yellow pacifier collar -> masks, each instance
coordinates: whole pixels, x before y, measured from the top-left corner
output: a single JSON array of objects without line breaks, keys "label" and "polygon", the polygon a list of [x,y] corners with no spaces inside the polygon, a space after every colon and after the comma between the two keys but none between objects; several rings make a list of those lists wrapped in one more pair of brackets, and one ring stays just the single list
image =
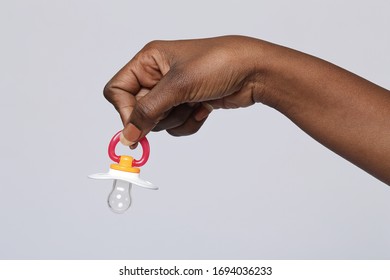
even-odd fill
[{"label": "yellow pacifier collar", "polygon": [[140,169],[135,167],[133,167],[133,157],[124,155],[123,154],[120,158],[119,164],[114,163],[110,165],[110,168],[116,170],[127,172],[136,173],[140,173]]}]

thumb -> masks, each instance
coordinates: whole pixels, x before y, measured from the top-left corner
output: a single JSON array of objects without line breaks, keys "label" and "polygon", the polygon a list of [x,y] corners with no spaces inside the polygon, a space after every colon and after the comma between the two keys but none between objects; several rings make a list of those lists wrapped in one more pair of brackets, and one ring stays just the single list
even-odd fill
[{"label": "thumb", "polygon": [[122,132],[121,139],[122,144],[129,146],[133,145],[139,141],[139,139],[148,134],[163,117],[165,112],[178,105],[185,102],[185,88],[183,87],[183,83],[174,78],[172,72],[168,72],[153,88],[150,92],[138,100],[134,107],[129,119],[129,121],[124,128]]}]

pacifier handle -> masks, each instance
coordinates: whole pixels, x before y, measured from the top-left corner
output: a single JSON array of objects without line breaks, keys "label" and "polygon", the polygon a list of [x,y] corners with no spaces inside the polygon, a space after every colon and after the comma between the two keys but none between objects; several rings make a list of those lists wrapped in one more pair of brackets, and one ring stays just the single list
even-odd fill
[{"label": "pacifier handle", "polygon": [[[139,141],[140,144],[143,150],[142,157],[138,160],[134,159],[133,162],[133,167],[140,167],[144,165],[148,160],[150,153],[150,146],[148,141],[146,137],[142,137]],[[120,155],[119,157],[115,152],[115,149],[117,145],[120,140],[120,135],[122,131],[118,131],[112,138],[109,144],[108,149],[108,154],[111,160],[115,162],[119,163],[120,159]]]}]

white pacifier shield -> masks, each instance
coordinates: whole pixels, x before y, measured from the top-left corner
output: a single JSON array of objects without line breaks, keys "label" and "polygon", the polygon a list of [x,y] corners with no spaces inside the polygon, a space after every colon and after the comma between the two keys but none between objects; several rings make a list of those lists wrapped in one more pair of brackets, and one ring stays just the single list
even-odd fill
[{"label": "white pacifier shield", "polygon": [[110,168],[108,173],[100,173],[89,175],[88,177],[93,179],[108,180],[108,179],[115,180],[120,180],[128,182],[141,187],[149,189],[156,190],[159,188],[150,182],[140,178],[139,173],[123,172],[124,171],[115,170]]}]

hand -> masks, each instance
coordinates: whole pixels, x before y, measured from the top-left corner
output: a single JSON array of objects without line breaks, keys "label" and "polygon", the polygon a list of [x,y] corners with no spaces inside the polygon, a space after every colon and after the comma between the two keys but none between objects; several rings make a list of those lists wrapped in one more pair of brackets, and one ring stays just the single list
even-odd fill
[{"label": "hand", "polygon": [[139,139],[152,130],[166,130],[171,134],[177,136],[193,134],[200,128],[213,108],[233,108],[244,107],[260,102],[270,106],[283,113],[307,133],[324,145],[386,183],[390,185],[390,96],[389,91],[330,63],[306,54],[259,40],[246,37],[227,36],[223,37],[198,40],[170,41],[157,41],[148,44],[121,70],[112,79],[105,87],[104,94],[119,112],[125,127],[122,134],[122,143],[134,147]]},{"label": "hand", "polygon": [[165,130],[172,135],[177,136],[189,135],[197,132],[207,118],[212,109],[248,107],[258,101],[261,94],[261,83],[262,77],[256,69],[256,62],[260,54],[259,49],[259,40],[238,36],[228,36],[215,38],[194,40],[172,41],[155,41],[148,44],[106,84],[104,94],[108,101],[112,103],[120,115],[124,126],[121,142],[132,146],[143,136],[152,130],[156,131]]}]

